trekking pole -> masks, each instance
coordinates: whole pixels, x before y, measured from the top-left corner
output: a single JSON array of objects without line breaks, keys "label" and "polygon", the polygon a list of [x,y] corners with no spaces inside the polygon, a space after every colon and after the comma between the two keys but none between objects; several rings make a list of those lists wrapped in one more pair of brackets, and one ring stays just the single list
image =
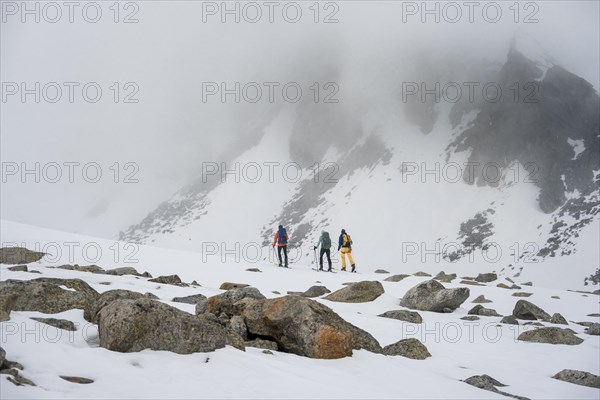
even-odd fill
[{"label": "trekking pole", "polygon": [[317,271],[318,273],[319,269],[319,268],[317,264],[317,259],[316,250],[314,247],[313,251],[314,249],[314,258],[315,268]]}]

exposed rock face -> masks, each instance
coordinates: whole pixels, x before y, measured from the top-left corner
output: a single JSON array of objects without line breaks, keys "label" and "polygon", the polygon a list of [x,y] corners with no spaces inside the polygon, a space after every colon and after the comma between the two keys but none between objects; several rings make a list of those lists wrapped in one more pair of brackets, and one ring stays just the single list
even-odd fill
[{"label": "exposed rock face", "polygon": [[446,312],[451,312],[460,306],[469,296],[470,292],[468,288],[463,288],[447,289],[440,283],[434,280],[431,280],[421,283],[410,289],[401,300],[400,305],[409,308],[423,311]]},{"label": "exposed rock face", "polygon": [[401,340],[395,343],[384,347],[383,350],[383,354],[390,356],[401,356],[413,359],[419,360],[423,360],[431,356],[431,355],[425,345],[423,345],[418,339],[412,338]]},{"label": "exposed rock face", "polygon": [[219,289],[224,290],[238,289],[241,288],[249,287],[251,285],[238,283],[225,282],[223,283],[222,283]]},{"label": "exposed rock face", "polygon": [[136,300],[146,297],[144,295],[138,292],[120,289],[107,291],[99,295],[84,311],[84,320],[98,324],[98,314],[102,309],[114,301],[123,299]]},{"label": "exposed rock face", "polygon": [[291,353],[312,358],[333,359],[350,356],[353,349],[364,349],[374,352],[380,353],[382,349],[376,340],[368,333],[352,325],[344,320],[329,308],[322,304],[313,300],[298,296],[286,296],[275,299],[271,299],[249,302],[241,313],[250,335],[271,339],[277,343],[280,350]]},{"label": "exposed rock face", "polygon": [[69,331],[76,331],[76,327],[74,323],[71,321],[63,319],[47,318],[40,318],[32,317],[31,319],[51,326],[61,329]]},{"label": "exposed rock face", "polygon": [[303,293],[301,294],[305,297],[312,298],[321,296],[328,293],[332,292],[324,286],[313,286],[307,290]]},{"label": "exposed rock face", "polygon": [[559,313],[554,313],[556,314],[553,314],[550,320],[551,323],[557,324],[568,325],[568,323],[564,317]]},{"label": "exposed rock face", "polygon": [[172,275],[168,276],[160,276],[156,278],[148,280],[151,282],[163,284],[168,284],[178,286],[183,286],[185,285],[178,276],[179,275]]},{"label": "exposed rock face", "polygon": [[169,351],[180,354],[187,354],[197,352],[209,352],[225,346],[227,338],[227,331],[219,324],[205,319],[201,319],[155,300],[143,298],[135,300],[122,299],[114,301],[101,309],[98,315],[99,326],[100,346],[117,352],[135,352],[145,349]]},{"label": "exposed rock face", "polygon": [[486,308],[481,305],[478,305],[474,307],[467,313],[470,315],[488,316],[492,316],[496,317],[500,316],[496,311],[496,310]]},{"label": "exposed rock face", "polygon": [[176,302],[190,304],[196,304],[199,302],[207,299],[207,297],[201,294],[195,294],[197,295],[193,295],[182,297],[176,297],[171,300],[174,302]]},{"label": "exposed rock face", "polygon": [[480,273],[475,279],[475,281],[482,283],[487,283],[492,282],[498,279],[498,277],[496,273]]},{"label": "exposed rock face", "polygon": [[570,330],[552,327],[544,327],[533,330],[524,332],[519,335],[517,339],[519,340],[538,343],[558,344],[573,345],[577,345],[582,343],[584,340],[576,336]]},{"label": "exposed rock face", "polygon": [[39,278],[34,280],[28,281],[9,280],[0,282],[0,308],[7,312],[14,311],[37,311],[45,313],[57,313],[77,308],[84,309],[90,305],[99,294],[82,280],[76,279],[65,279]]},{"label": "exposed rock face", "polygon": [[256,288],[250,287],[244,287],[237,289],[231,289],[223,293],[198,302],[196,306],[196,315],[207,313],[211,313],[217,315],[224,313],[229,316],[239,315],[242,305],[235,305],[243,299],[248,299],[261,300],[266,298]]},{"label": "exposed rock face", "polygon": [[472,303],[491,303],[492,301],[488,299],[486,299],[484,295],[481,295],[472,301]]},{"label": "exposed rock face", "polygon": [[411,275],[401,274],[397,274],[399,275],[394,275],[387,278],[383,281],[392,282],[398,282],[404,279],[405,278],[410,276]]},{"label": "exposed rock face", "polygon": [[505,316],[501,319],[500,323],[507,324],[515,325],[519,325],[518,321],[517,320],[514,316],[510,315],[512,316]]},{"label": "exposed rock face", "polygon": [[4,247],[0,249],[0,264],[27,264],[35,262],[40,260],[47,253],[31,251],[25,248],[19,247]]},{"label": "exposed rock face", "polygon": [[595,375],[587,372],[575,370],[565,369],[557,373],[552,378],[579,385],[584,386],[595,388],[600,388],[600,376]]},{"label": "exposed rock face", "polygon": [[332,293],[325,297],[326,300],[338,302],[355,303],[369,302],[374,300],[385,292],[381,283],[377,281],[362,281],[351,285]]},{"label": "exposed rock face", "polygon": [[549,314],[539,307],[525,300],[518,300],[513,310],[512,315],[518,319],[533,320],[539,319],[545,321],[549,321],[551,318]]},{"label": "exposed rock face", "polygon": [[378,316],[388,318],[409,322],[412,323],[419,324],[423,322],[422,317],[416,312],[409,311],[405,310],[395,310],[391,311],[388,311]]},{"label": "exposed rock face", "polygon": [[244,321],[242,317],[238,316],[233,316],[230,320],[229,325],[229,329],[233,332],[237,334],[245,340],[248,338],[248,333],[247,328]]}]

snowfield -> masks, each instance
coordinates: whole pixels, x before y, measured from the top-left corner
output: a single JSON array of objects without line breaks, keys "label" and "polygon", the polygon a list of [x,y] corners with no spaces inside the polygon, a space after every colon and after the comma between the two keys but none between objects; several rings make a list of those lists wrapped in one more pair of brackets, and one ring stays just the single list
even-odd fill
[{"label": "snowfield", "polygon": [[[332,291],[342,288],[345,282],[380,280],[386,292],[373,302],[352,304],[315,299],[331,308],[347,321],[369,332],[384,346],[406,338],[418,338],[433,356],[423,361],[371,353],[365,350],[355,351],[351,357],[335,360],[317,360],[280,352],[265,354],[262,350],[248,347],[245,353],[230,346],[211,353],[180,355],[171,352],[146,350],[136,353],[118,353],[99,347],[97,326],[83,320],[83,310],[73,310],[51,315],[34,312],[11,312],[11,320],[0,323],[1,343],[8,359],[24,365],[21,375],[35,382],[37,386],[17,386],[9,382],[6,374],[0,377],[1,398],[378,398],[421,398],[500,399],[506,396],[473,387],[461,381],[471,376],[486,374],[505,384],[503,392],[534,399],[599,399],[600,390],[551,379],[553,375],[564,369],[583,370],[600,376],[600,337],[585,334],[585,327],[574,323],[582,321],[598,322],[598,318],[587,315],[600,312],[599,296],[537,285],[535,272],[546,273],[532,268],[527,277],[515,278],[517,285],[530,280],[534,283],[516,291],[533,293],[527,299],[551,314],[559,312],[569,321],[569,325],[584,342],[575,346],[543,344],[516,341],[517,335],[533,327],[499,324],[500,317],[482,317],[477,321],[460,320],[475,305],[471,301],[481,294],[494,302],[483,305],[509,316],[519,297],[513,297],[514,290],[498,288],[497,283],[511,284],[502,277],[486,286],[460,285],[460,277],[468,275],[464,270],[446,268],[445,273],[457,273],[459,278],[443,285],[448,288],[469,286],[471,296],[460,308],[448,314],[419,311],[424,324],[413,324],[377,316],[386,311],[401,309],[398,301],[413,285],[431,278],[411,276],[399,282],[385,282],[386,274],[377,274],[364,267],[359,274],[315,272],[311,265],[293,264],[291,269],[280,269],[268,261],[253,264],[231,261],[223,263],[203,262],[202,254],[140,245],[127,264],[123,253],[115,258],[115,242],[2,221],[2,244],[14,242],[34,250],[36,245],[54,243],[62,250],[49,263],[44,257],[40,262],[28,264],[29,270],[38,270],[41,274],[8,271],[8,265],[0,265],[0,280],[27,280],[41,277],[80,278],[99,292],[122,289],[155,294],[162,302],[194,314],[194,305],[171,302],[174,297],[200,294],[210,296],[223,292],[217,288],[225,281],[251,284],[268,298],[279,297],[274,292],[303,291],[318,282]],[[142,277],[105,275],[51,268],[66,263],[90,264],[79,250],[91,242],[103,250],[96,264],[106,269],[122,266],[133,266],[140,272],[148,271],[154,276],[177,274],[185,282],[197,281],[201,287],[182,287],[153,283]],[[33,321],[30,317],[50,317],[72,320],[79,327],[74,333]],[[413,274],[425,265],[393,265],[385,268],[392,274]],[[93,384],[81,385],[61,380],[60,375],[85,377],[94,380]],[[78,244],[71,255],[68,251],[67,242]],[[262,272],[247,272],[248,267],[258,267]],[[544,322],[545,326],[561,326]]]}]

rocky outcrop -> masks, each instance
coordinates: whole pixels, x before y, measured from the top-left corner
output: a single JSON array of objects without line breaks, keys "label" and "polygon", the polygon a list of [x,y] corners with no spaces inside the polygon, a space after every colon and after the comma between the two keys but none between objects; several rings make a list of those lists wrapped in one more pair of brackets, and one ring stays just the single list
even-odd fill
[{"label": "rocky outcrop", "polygon": [[539,307],[525,300],[519,300],[515,305],[512,314],[515,317],[519,319],[530,320],[534,320],[538,319],[544,321],[549,321],[551,318],[551,316]]},{"label": "rocky outcrop", "polygon": [[587,372],[575,370],[568,369],[564,369],[553,376],[554,379],[556,379],[574,384],[595,388],[600,388],[600,376],[595,375]]},{"label": "rocky outcrop", "polygon": [[209,352],[226,346],[227,334],[226,329],[219,324],[206,319],[197,318],[176,308],[151,299],[142,298],[136,300],[124,299],[116,300],[101,309],[98,314],[100,346],[110,350],[121,352],[134,352],[146,349],[171,351],[180,354],[187,354],[197,352]]},{"label": "rocky outcrop", "polygon": [[576,336],[570,331],[571,330],[553,327],[544,327],[524,332],[519,335],[517,339],[523,341],[539,343],[572,345],[577,345],[582,343],[584,340]]},{"label": "rocky outcrop", "polygon": [[114,301],[123,299],[136,300],[146,297],[144,295],[138,292],[120,289],[107,291],[101,294],[91,303],[84,310],[84,320],[98,324],[98,315],[100,311]]},{"label": "rocky outcrop", "polygon": [[197,303],[195,311],[196,315],[207,313],[211,313],[218,316],[223,313],[230,317],[234,315],[239,315],[244,304],[236,304],[244,299],[261,300],[266,298],[258,289],[251,287],[244,287],[242,288],[228,290],[224,293],[208,298]]},{"label": "rocky outcrop", "polygon": [[9,280],[0,282],[0,308],[6,312],[15,311],[37,311],[52,314],[78,308],[83,309],[87,308],[95,299],[99,294],[82,280],[75,279],[39,278],[28,281]]},{"label": "rocky outcrop", "polygon": [[328,295],[324,299],[335,302],[358,303],[369,302],[375,300],[385,292],[381,283],[377,281],[361,281],[363,282],[358,282],[341,289]]},{"label": "rocky outcrop", "polygon": [[390,356],[401,356],[417,360],[423,360],[431,356],[431,355],[425,345],[423,345],[418,339],[412,338],[401,340],[395,343],[384,347],[383,350],[383,354]]},{"label": "rocky outcrop", "polygon": [[447,289],[440,283],[434,280],[430,280],[421,283],[410,289],[401,300],[400,305],[404,307],[423,311],[444,312],[451,312],[460,306],[469,296],[470,292],[468,288],[459,288]]},{"label": "rocky outcrop", "polygon": [[271,340],[277,342],[278,350],[312,358],[329,359],[341,358],[351,355],[353,349],[365,349],[369,351],[380,353],[382,349],[376,340],[368,333],[347,322],[325,305],[313,300],[299,296],[286,296],[275,299],[270,299],[248,302],[241,314],[247,327],[249,335]]},{"label": "rocky outcrop", "polygon": [[409,311],[405,310],[395,310],[391,311],[388,311],[384,313],[379,315],[379,317],[389,318],[403,321],[411,323],[419,324],[423,322],[421,315],[416,312]]},{"label": "rocky outcrop", "polygon": [[27,264],[39,261],[47,253],[32,251],[22,247],[4,247],[0,249],[0,264]]}]

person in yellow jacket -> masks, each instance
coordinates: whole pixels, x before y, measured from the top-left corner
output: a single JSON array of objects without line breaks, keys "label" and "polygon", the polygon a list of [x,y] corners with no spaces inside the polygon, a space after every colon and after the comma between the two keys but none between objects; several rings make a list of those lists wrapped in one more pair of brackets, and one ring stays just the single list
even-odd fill
[{"label": "person in yellow jacket", "polygon": [[347,256],[351,266],[351,272],[355,272],[355,262],[352,256],[352,241],[350,236],[346,232],[343,228],[339,237],[338,246],[338,251],[340,252],[340,256],[342,261],[342,266],[341,270],[346,272],[346,256]]}]

